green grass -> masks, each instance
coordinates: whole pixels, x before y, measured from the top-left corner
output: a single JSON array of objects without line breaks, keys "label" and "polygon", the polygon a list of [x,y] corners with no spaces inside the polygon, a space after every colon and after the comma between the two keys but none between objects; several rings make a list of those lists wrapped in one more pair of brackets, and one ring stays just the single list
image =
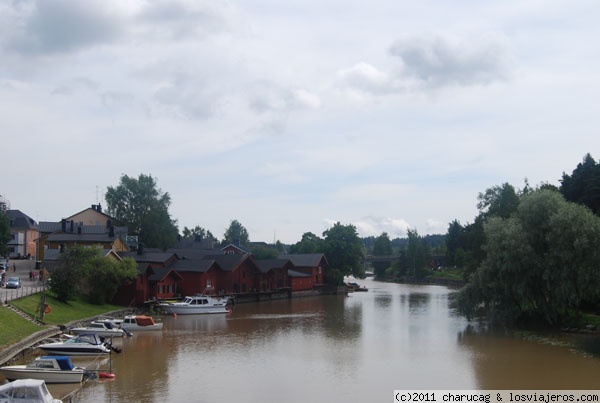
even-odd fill
[{"label": "green grass", "polygon": [[23,318],[8,308],[3,306],[0,309],[0,322],[2,325],[2,330],[0,333],[0,349],[5,348],[14,343],[34,333],[43,329],[44,328],[38,326],[31,322]]},{"label": "green grass", "polygon": [[459,269],[443,268],[443,269],[433,272],[430,276],[430,277],[456,280],[463,280],[463,275],[464,271],[463,269]]},{"label": "green grass", "polygon": [[[77,320],[104,314],[108,312],[125,309],[123,306],[119,306],[107,304],[101,305],[94,305],[80,300],[70,301],[66,304],[58,301],[51,295],[46,294],[46,304],[51,306],[51,313],[44,315],[43,322],[47,325],[62,325]],[[44,328],[36,325],[29,321],[21,317],[6,307],[0,307],[0,321],[2,328],[0,335],[0,349],[4,348]],[[35,294],[30,296],[11,301],[11,304],[26,313],[39,319],[40,294]]]},{"label": "green grass", "polygon": [[[56,325],[61,325],[76,320],[99,315],[112,311],[124,309],[124,306],[119,306],[107,304],[99,305],[94,305],[81,300],[70,301],[67,303],[60,302],[50,294],[46,294],[46,305],[51,306],[51,312],[44,315],[43,322],[47,324]],[[11,304],[30,315],[40,319],[40,314],[39,310],[41,297],[40,294],[36,294],[16,300],[14,300]]]}]

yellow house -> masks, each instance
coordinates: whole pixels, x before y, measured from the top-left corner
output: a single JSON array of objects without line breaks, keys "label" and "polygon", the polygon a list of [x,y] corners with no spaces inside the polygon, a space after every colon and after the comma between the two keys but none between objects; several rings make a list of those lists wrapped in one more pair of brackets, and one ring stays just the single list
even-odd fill
[{"label": "yellow house", "polygon": [[72,245],[93,246],[100,246],[102,249],[111,250],[115,252],[124,252],[129,251],[126,241],[127,237],[127,227],[118,227],[114,226],[114,219],[102,212],[100,203],[84,210],[58,222],[39,222],[39,237],[37,259],[43,261],[46,250],[62,250]]}]

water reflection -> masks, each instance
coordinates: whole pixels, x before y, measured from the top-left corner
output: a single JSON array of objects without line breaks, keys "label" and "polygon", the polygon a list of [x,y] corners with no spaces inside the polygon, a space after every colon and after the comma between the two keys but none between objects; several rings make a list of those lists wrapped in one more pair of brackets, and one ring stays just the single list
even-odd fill
[{"label": "water reflection", "polygon": [[387,284],[368,280],[368,292],[353,293],[348,296],[333,296],[274,301],[237,305],[229,315],[164,317],[165,330],[154,334],[137,334],[123,341],[124,354],[115,356],[113,364],[118,378],[113,382],[92,384],[84,389],[84,402],[128,401],[158,402],[163,401],[226,402],[243,400],[250,403],[267,401],[306,402],[388,401],[394,389],[521,389],[566,387],[581,389],[598,388],[599,359],[590,358],[559,345],[550,345],[507,334],[495,333],[466,321],[449,307],[451,291],[439,286]]},{"label": "water reflection", "polygon": [[459,345],[463,346],[470,355],[479,388],[484,389],[599,389],[600,360],[585,355],[581,352],[572,349],[574,339],[578,336],[555,334],[549,334],[545,336],[497,329],[492,329],[479,325],[471,325],[458,335]]}]

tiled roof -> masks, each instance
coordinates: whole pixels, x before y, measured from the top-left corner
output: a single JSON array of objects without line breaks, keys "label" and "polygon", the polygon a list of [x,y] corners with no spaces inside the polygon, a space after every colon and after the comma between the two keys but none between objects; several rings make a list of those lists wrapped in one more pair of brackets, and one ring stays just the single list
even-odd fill
[{"label": "tiled roof", "polygon": [[209,269],[215,264],[215,260],[210,259],[198,260],[185,259],[181,259],[174,262],[171,267],[179,272],[199,272],[204,273]]},{"label": "tiled roof", "polygon": [[130,257],[138,262],[157,263],[164,263],[173,257],[174,253],[162,252],[152,252],[144,251],[141,255],[136,251],[132,251],[130,252],[121,252],[118,254],[122,257]]},{"label": "tiled roof", "polygon": [[37,229],[37,223],[31,218],[19,210],[7,210],[6,215],[9,220],[11,228],[26,229]]},{"label": "tiled roof", "polygon": [[272,269],[280,269],[290,262],[290,260],[288,259],[263,259],[259,260],[255,260],[261,272],[265,273]]},{"label": "tiled roof", "polygon": [[324,254],[320,253],[315,254],[293,254],[279,255],[278,258],[281,259],[288,259],[297,267],[318,267],[323,259],[327,265],[327,261],[325,258]]},{"label": "tiled roof", "polygon": [[111,237],[106,234],[92,234],[64,233],[52,233],[47,237],[47,242],[96,242],[107,243],[114,242],[118,237]]}]

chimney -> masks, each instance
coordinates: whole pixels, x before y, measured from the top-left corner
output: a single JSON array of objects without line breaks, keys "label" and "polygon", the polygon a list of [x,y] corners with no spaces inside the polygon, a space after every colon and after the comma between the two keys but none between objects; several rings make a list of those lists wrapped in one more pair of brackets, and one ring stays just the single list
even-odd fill
[{"label": "chimney", "polygon": [[61,230],[64,232],[66,232],[66,219],[62,219],[61,222]]},{"label": "chimney", "polygon": [[97,207],[97,211],[101,213],[102,212],[102,208],[100,203],[98,203]]},{"label": "chimney", "polygon": [[91,205],[92,210],[96,210],[96,205],[94,204]]}]

